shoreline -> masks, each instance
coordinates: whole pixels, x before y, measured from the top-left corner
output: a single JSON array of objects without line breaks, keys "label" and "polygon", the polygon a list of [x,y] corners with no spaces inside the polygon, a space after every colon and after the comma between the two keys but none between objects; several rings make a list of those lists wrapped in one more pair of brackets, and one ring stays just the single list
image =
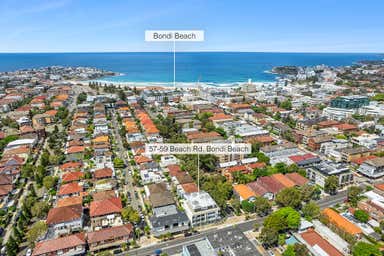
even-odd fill
[{"label": "shoreline", "polygon": [[[278,82],[264,81],[266,82],[260,81],[253,82],[253,80],[250,84],[247,82],[220,83],[211,82],[209,83],[197,82],[176,82],[176,88],[183,88],[188,89],[200,87],[205,88],[228,89],[232,89],[247,85],[251,85],[255,86],[260,85],[266,85],[275,84]],[[94,79],[96,80],[76,81],[71,81],[71,82],[79,84],[87,85],[91,82],[96,82],[101,84],[101,86],[110,85],[127,87],[146,88],[158,88],[167,89],[174,88],[173,82],[121,82],[111,81],[100,79]]]}]

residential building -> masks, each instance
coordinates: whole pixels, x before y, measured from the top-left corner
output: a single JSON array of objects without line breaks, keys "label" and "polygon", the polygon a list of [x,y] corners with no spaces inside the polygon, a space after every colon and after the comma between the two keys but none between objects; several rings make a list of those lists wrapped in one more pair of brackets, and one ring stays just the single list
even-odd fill
[{"label": "residential building", "polygon": [[84,255],[86,252],[86,242],[84,233],[78,233],[76,234],[67,236],[51,240],[47,240],[43,241],[37,243],[33,251],[32,256],[37,256],[58,255],[69,256]]},{"label": "residential building", "polygon": [[330,162],[323,161],[322,163],[312,165],[306,169],[308,179],[316,184],[320,185],[320,186],[324,187],[325,181],[328,177],[333,176],[333,175],[338,177],[339,185],[341,187],[354,183],[353,175],[347,165],[343,164],[337,164]]},{"label": "residential building", "polygon": [[69,234],[76,232],[81,231],[83,226],[83,209],[82,204],[76,204],[78,205],[73,205],[61,207],[53,208],[49,210],[46,222],[49,227],[54,233],[56,237]]},{"label": "residential building", "polygon": [[351,109],[356,109],[360,108],[364,106],[368,106],[369,104],[369,100],[367,96],[353,95],[351,96],[346,96],[338,97],[332,100],[331,99],[330,106],[334,108]]},{"label": "residential building", "polygon": [[347,219],[343,217],[338,213],[332,209],[331,208],[327,208],[322,211],[322,212],[326,218],[327,217],[330,223],[345,232],[358,238],[361,237],[362,233],[363,233],[361,229]]},{"label": "residential building", "polygon": [[347,148],[351,146],[351,144],[348,140],[340,139],[333,139],[333,140],[321,144],[319,152],[332,159],[335,161],[340,162],[342,161],[342,155],[339,149],[342,149]]},{"label": "residential building", "polygon": [[244,184],[239,184],[237,185],[233,185],[233,189],[234,193],[239,199],[240,202],[244,200],[248,200],[251,201],[255,199],[256,198],[256,194],[251,188]]},{"label": "residential building", "polygon": [[384,157],[376,157],[378,158],[368,160],[361,164],[358,170],[358,171],[364,175],[369,177],[370,178],[378,178],[384,176]]},{"label": "residential building", "polygon": [[82,185],[76,182],[74,182],[70,183],[61,185],[59,190],[57,194],[58,197],[61,198],[75,196],[79,196],[83,189]]},{"label": "residential building", "polygon": [[260,147],[260,152],[264,153],[266,156],[270,158],[271,165],[280,162],[287,162],[289,161],[289,157],[293,155],[297,155],[301,153],[297,146],[293,143],[287,142],[287,143],[269,146],[265,146],[261,148]]},{"label": "residential building", "polygon": [[191,223],[192,227],[217,222],[220,218],[220,209],[212,198],[207,192],[203,191],[199,191],[194,193],[188,194],[183,202],[183,207],[187,216]]},{"label": "residential building", "polygon": [[120,198],[116,197],[97,201],[92,201],[90,205],[90,209],[91,225],[92,230],[98,230],[103,228],[122,225],[121,213],[122,209],[122,204]]},{"label": "residential building", "polygon": [[171,193],[167,188],[166,183],[159,183],[157,184],[152,184],[147,187],[147,190],[152,207],[153,214],[150,218],[151,229],[153,233],[156,237],[169,233],[173,234],[178,233],[184,232],[190,228],[189,224],[189,220],[185,213],[176,208],[175,202]]},{"label": "residential building", "polygon": [[318,234],[315,230],[311,229],[297,235],[298,238],[299,236],[299,241],[303,242],[314,256],[343,256],[343,254],[339,251],[329,242]]},{"label": "residential building", "polygon": [[87,240],[90,253],[115,247],[120,247],[124,244],[129,243],[133,239],[134,233],[134,228],[132,224],[127,224],[103,229],[96,231],[87,233]]},{"label": "residential building", "polygon": [[365,147],[354,147],[350,148],[343,148],[339,150],[342,155],[342,161],[346,162],[350,162],[355,159],[368,156],[371,154],[371,150]]}]

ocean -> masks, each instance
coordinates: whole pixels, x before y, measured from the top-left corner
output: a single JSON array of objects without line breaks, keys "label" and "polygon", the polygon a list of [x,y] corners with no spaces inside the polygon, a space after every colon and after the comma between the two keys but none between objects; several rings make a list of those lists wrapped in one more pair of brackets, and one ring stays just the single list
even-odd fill
[{"label": "ocean", "polygon": [[[247,82],[249,78],[254,82],[274,82],[277,76],[268,72],[275,66],[291,65],[306,66],[311,66],[323,64],[331,66],[340,66],[351,65],[362,60],[379,60],[384,58],[384,54],[364,53],[275,53],[221,52],[178,52],[176,56],[176,81],[180,83],[193,83],[199,82],[211,85],[232,85]],[[0,71],[11,71],[22,69],[44,67],[56,65],[63,66],[88,66],[121,73],[121,76],[107,77],[100,80],[108,82],[151,84],[157,84],[162,85],[171,84],[173,80],[173,52],[149,52],[137,53],[0,53]]]}]

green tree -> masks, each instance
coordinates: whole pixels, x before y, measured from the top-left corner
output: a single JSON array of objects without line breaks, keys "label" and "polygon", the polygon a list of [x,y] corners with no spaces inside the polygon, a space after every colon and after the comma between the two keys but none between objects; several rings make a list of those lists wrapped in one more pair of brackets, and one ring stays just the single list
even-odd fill
[{"label": "green tree", "polygon": [[17,226],[13,226],[12,231],[13,236],[14,236],[16,241],[17,241],[18,244],[22,242],[23,237],[23,233],[21,232]]},{"label": "green tree", "polygon": [[357,186],[352,186],[347,189],[347,196],[348,200],[353,207],[357,207],[357,204],[361,197],[362,196],[360,196],[363,191],[361,190],[363,189]]},{"label": "green tree", "polygon": [[315,186],[310,186],[312,185],[305,184],[304,186],[300,187],[300,189],[302,201],[307,202],[308,202],[311,200],[315,200],[319,199],[319,197],[321,193],[320,189],[319,189]]},{"label": "green tree", "polygon": [[256,154],[256,158],[257,157],[259,162],[263,162],[267,164],[267,166],[270,162],[270,158],[266,156],[266,155],[261,152],[259,152]]},{"label": "green tree", "polygon": [[241,206],[244,211],[250,213],[254,213],[255,211],[256,205],[254,203],[247,200],[243,200],[241,203]]},{"label": "green tree", "polygon": [[77,104],[82,104],[87,98],[87,94],[85,92],[81,92],[77,97]]},{"label": "green tree", "polygon": [[134,223],[138,223],[140,221],[140,217],[139,213],[135,210],[134,210],[132,206],[128,206],[122,210],[122,216],[123,220],[128,221]]},{"label": "green tree", "polygon": [[201,155],[200,158],[200,168],[208,172],[212,172],[216,170],[216,167],[218,162],[218,158],[214,155],[209,154],[207,155]]},{"label": "green tree", "polygon": [[43,185],[45,188],[45,189],[49,191],[50,190],[54,187],[56,183],[56,179],[52,176],[47,176],[43,178]]},{"label": "green tree", "polygon": [[352,249],[352,255],[355,256],[382,256],[382,254],[377,246],[367,243],[363,242],[359,242],[355,244]]},{"label": "green tree", "polygon": [[124,161],[122,159],[118,158],[114,158],[113,162],[114,166],[114,168],[119,168],[117,169],[121,168],[120,169],[125,167]]},{"label": "green tree", "polygon": [[283,253],[282,256],[296,256],[296,251],[295,253],[294,246],[292,245],[288,245],[286,249]]},{"label": "green tree", "polygon": [[366,211],[358,209],[354,211],[354,217],[361,222],[365,223],[368,222],[369,218],[369,214]]},{"label": "green tree", "polygon": [[225,178],[223,176],[219,175],[204,175],[201,180],[203,190],[209,193],[218,205],[219,207],[224,208],[226,205],[228,200],[231,198],[233,191],[231,183],[227,182]]},{"label": "green tree", "polygon": [[255,204],[256,208],[256,213],[260,215],[260,216],[264,216],[270,213],[271,209],[271,205],[269,201],[266,198],[262,197],[256,197],[255,201],[253,203]]},{"label": "green tree", "polygon": [[278,230],[272,227],[268,227],[264,226],[261,231],[260,234],[259,238],[264,245],[271,246],[277,244],[278,240]]},{"label": "green tree", "polygon": [[46,223],[44,221],[41,221],[34,223],[26,235],[27,241],[32,248],[34,245],[34,244],[39,237],[46,233],[48,228]]},{"label": "green tree", "polygon": [[294,230],[298,228],[300,224],[300,216],[299,212],[298,212],[291,207],[285,207],[283,208],[282,208],[273,213],[272,216],[274,215],[279,216],[285,220],[283,223],[286,223],[286,226],[282,226],[281,228],[283,228],[280,230],[287,229],[292,229]]},{"label": "green tree", "polygon": [[39,201],[35,203],[31,209],[31,212],[34,217],[40,218],[44,218],[47,214],[50,208],[50,204],[45,201]]},{"label": "green tree", "polygon": [[296,255],[297,256],[306,256],[310,255],[307,248],[304,244],[296,243],[295,245],[294,243],[294,248]]},{"label": "green tree", "polygon": [[276,197],[276,203],[284,207],[288,206],[294,208],[299,208],[301,205],[301,195],[300,191],[296,188],[294,187],[290,187],[292,188],[286,188],[279,192]]},{"label": "green tree", "polygon": [[7,255],[12,256],[16,256],[19,249],[19,246],[17,242],[13,237],[14,236],[10,236],[6,244],[6,247]]},{"label": "green tree", "polygon": [[320,216],[320,207],[313,201],[311,201],[307,203],[302,207],[302,210],[303,214],[306,219],[311,220]]},{"label": "green tree", "polygon": [[276,244],[278,241],[278,235],[280,232],[284,232],[288,230],[297,230],[300,224],[300,214],[291,207],[282,208],[271,214],[264,220],[263,227],[260,236],[261,241],[268,246]]},{"label": "green tree", "polygon": [[292,109],[292,102],[288,99],[284,101],[279,104],[280,109],[281,108],[285,108],[284,109],[288,110]]},{"label": "green tree", "polygon": [[324,187],[324,191],[332,195],[336,194],[338,187],[338,177],[334,175],[327,177],[325,181]]}]

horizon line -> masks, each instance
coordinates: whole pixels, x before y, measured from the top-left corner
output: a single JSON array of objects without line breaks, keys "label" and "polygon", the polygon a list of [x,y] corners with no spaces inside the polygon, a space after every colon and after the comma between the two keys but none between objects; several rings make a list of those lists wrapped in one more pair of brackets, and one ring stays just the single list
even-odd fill
[{"label": "horizon line", "polygon": [[[278,53],[283,54],[287,53],[306,54],[380,54],[378,55],[384,54],[384,52],[371,52],[345,51],[347,52],[339,51],[244,51],[238,50],[240,51],[228,50],[229,51],[223,50],[214,50],[186,51],[180,50],[182,51],[176,51],[176,53]],[[173,51],[14,51],[6,52],[0,51],[0,54],[42,54],[40,53],[49,54],[61,54],[84,53],[90,53],[88,54],[97,53],[173,53]]]}]

